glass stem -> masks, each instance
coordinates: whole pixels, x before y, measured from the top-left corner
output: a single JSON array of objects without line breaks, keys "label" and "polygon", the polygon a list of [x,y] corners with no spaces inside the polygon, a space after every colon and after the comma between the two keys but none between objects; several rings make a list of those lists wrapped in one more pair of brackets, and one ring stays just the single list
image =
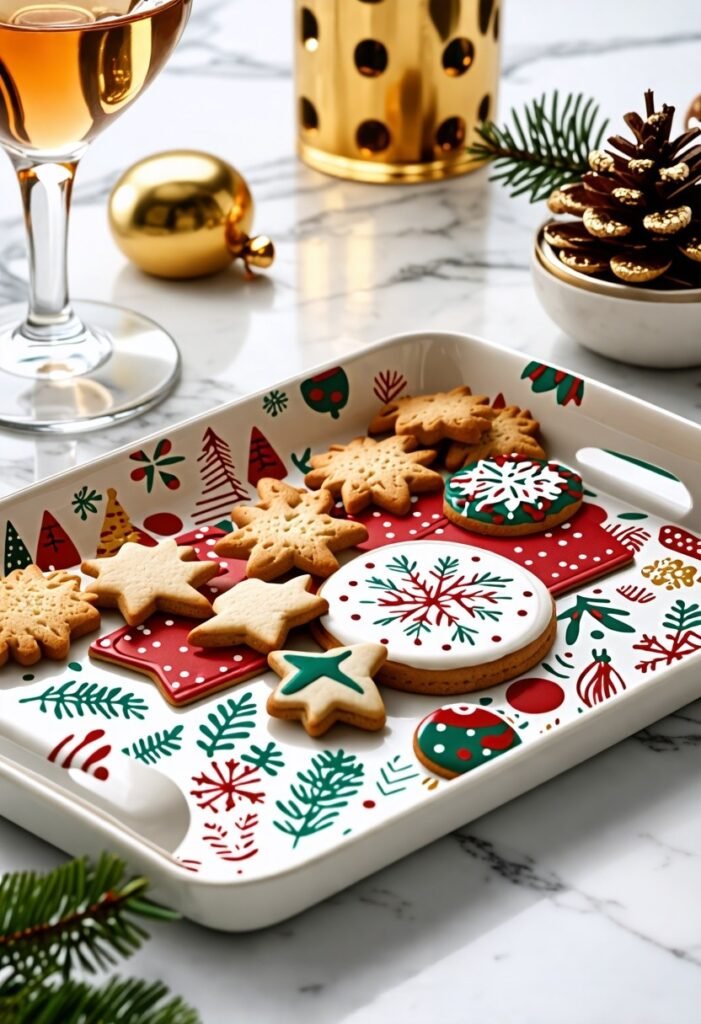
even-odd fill
[{"label": "glass stem", "polygon": [[73,182],[78,162],[25,164],[19,161],[14,161],[22,196],[28,243],[29,277],[29,298],[27,319],[20,329],[23,337],[39,342],[78,340],[84,331],[83,325],[72,309],[68,298],[67,262],[68,219]]}]

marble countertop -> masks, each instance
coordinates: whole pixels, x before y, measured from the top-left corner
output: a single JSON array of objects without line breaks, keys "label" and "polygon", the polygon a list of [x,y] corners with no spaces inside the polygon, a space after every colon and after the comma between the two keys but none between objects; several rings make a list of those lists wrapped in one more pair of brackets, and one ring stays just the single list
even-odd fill
[{"label": "marble countertop", "polygon": [[[177,338],[184,357],[184,377],[176,393],[150,415],[76,441],[31,441],[0,433],[0,493],[8,493],[40,477],[323,361],[343,357],[382,336],[418,328],[468,331],[592,376],[698,421],[701,415],[701,370],[666,372],[637,370],[591,355],[561,335],[537,304],[530,280],[531,235],[544,210],[508,198],[482,173],[442,184],[384,189],[331,180],[300,165],[293,154],[290,0],[235,0],[197,0],[182,46],[148,94],[95,144],[84,160],[75,194],[70,257],[73,293],[134,307],[164,324]],[[653,1024],[697,1019],[701,1002],[701,770],[701,706],[700,701],[551,782],[280,926],[248,936],[219,936],[185,922],[155,929],[155,938],[127,967],[146,978],[160,977],[200,1009],[205,1024],[230,1021],[383,1022],[460,1024],[469,1019],[536,1024],[618,1021]],[[693,0],[639,0],[635,5],[590,0],[583,13],[554,0],[511,0],[505,12],[502,111],[552,87],[595,95],[610,118],[640,106],[645,87],[683,110],[701,85],[697,73],[701,34]],[[244,170],[257,202],[256,228],[273,236],[279,253],[272,272],[248,284],[236,270],[205,281],[171,284],[146,278],[125,263],[107,233],[104,201],[115,178],[130,162],[157,149],[191,147],[217,152]],[[0,301],[22,298],[25,270],[19,199],[8,163],[0,167]],[[51,866],[61,858],[55,849],[0,820],[0,870]]]}]

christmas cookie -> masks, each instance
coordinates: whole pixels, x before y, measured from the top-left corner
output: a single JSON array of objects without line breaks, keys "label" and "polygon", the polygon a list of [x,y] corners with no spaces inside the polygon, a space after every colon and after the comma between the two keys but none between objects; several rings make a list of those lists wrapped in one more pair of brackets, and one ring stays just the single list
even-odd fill
[{"label": "christmas cookie", "polygon": [[466,444],[474,444],[488,430],[494,413],[486,396],[473,396],[469,387],[461,386],[447,392],[440,392],[422,396],[398,398],[384,406],[371,422],[368,429],[369,434],[378,434],[393,430],[397,435],[412,435],[422,444],[433,445],[444,439],[449,439]]},{"label": "christmas cookie", "polygon": [[579,510],[583,497],[582,480],[576,473],[556,463],[520,455],[499,455],[470,464],[447,478],[444,499],[444,513],[454,524],[477,533],[519,536],[548,530],[573,516]]},{"label": "christmas cookie", "polygon": [[509,722],[495,713],[477,705],[463,704],[448,704],[429,714],[421,722],[414,733],[414,750],[417,757],[430,771],[449,779],[465,774],[520,745],[521,741],[516,731]]},{"label": "christmas cookie", "polygon": [[315,737],[325,734],[335,722],[340,722],[369,731],[377,731],[384,727],[386,716],[383,701],[372,678],[386,659],[388,653],[380,644],[360,643],[322,654],[282,651],[269,654],[268,663],[282,680],[267,701],[267,712],[274,717],[301,721],[308,734]]},{"label": "christmas cookie", "polygon": [[312,581],[308,574],[294,578],[283,584],[268,583],[255,579],[247,579],[217,598],[213,605],[215,616],[198,625],[189,634],[187,643],[207,648],[245,644],[257,651],[266,654],[281,647],[291,629],[304,624],[324,613],[328,607],[326,601],[317,594],[309,593]]},{"label": "christmas cookie", "polygon": [[334,495],[340,495],[346,511],[353,515],[373,502],[382,509],[401,515],[410,510],[412,493],[436,491],[443,489],[443,480],[440,474],[426,467],[436,458],[436,452],[429,450],[416,451],[416,442],[413,437],[393,436],[377,442],[371,438],[360,437],[345,445],[332,445],[327,453],[311,456],[312,469],[305,477],[305,484],[312,489],[324,488]]},{"label": "christmas cookie", "polygon": [[100,615],[94,605],[96,594],[81,591],[79,578],[59,570],[45,574],[35,565],[31,564],[0,579],[0,666],[11,658],[23,666],[33,665],[43,657],[54,660],[61,660],[67,656],[71,640],[97,628],[100,622]]},{"label": "christmas cookie", "polygon": [[87,574],[96,578],[93,587],[99,605],[103,607],[118,607],[127,622],[132,626],[142,623],[157,610],[197,618],[205,618],[212,613],[211,603],[196,590],[220,572],[217,561],[199,561],[193,547],[179,547],[174,539],[167,539],[152,548],[128,542],[124,543],[114,556],[83,561],[81,568]]},{"label": "christmas cookie", "polygon": [[556,627],[554,603],[545,585],[529,571],[503,557],[473,546],[424,539],[375,549],[346,564],[319,589],[329,605],[329,611],[311,629],[325,648],[370,641],[385,646],[389,658],[379,673],[380,682],[404,690],[432,694],[457,694],[495,685],[522,674],[545,656],[554,642]]},{"label": "christmas cookie", "polygon": [[248,559],[246,570],[247,576],[270,581],[296,568],[304,572],[327,577],[339,567],[334,553],[353,546],[366,540],[368,535],[365,527],[358,523],[333,518],[328,514],[334,505],[332,494],[325,489],[314,493],[293,487],[277,479],[263,478],[257,485],[260,501],[257,506],[237,506],[232,511],[232,518],[238,529],[219,540],[215,546],[216,552],[224,556]]},{"label": "christmas cookie", "polygon": [[454,441],[450,446],[445,457],[445,466],[451,472],[463,466],[491,456],[517,454],[537,459],[545,459],[546,455],[537,438],[539,423],[532,416],[530,411],[521,409],[516,406],[507,406],[496,410],[489,428],[475,445],[464,445]]}]

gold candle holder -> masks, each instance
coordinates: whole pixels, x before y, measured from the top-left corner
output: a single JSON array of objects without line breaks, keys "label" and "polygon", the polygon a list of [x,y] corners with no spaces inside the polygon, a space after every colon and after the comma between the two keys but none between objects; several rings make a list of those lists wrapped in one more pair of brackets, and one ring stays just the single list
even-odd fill
[{"label": "gold candle holder", "polygon": [[467,172],[476,165],[465,154],[477,123],[494,116],[499,72],[499,12],[497,0],[296,0],[295,40],[297,109],[300,157],[310,166],[326,173],[358,181],[387,183],[434,180]]}]

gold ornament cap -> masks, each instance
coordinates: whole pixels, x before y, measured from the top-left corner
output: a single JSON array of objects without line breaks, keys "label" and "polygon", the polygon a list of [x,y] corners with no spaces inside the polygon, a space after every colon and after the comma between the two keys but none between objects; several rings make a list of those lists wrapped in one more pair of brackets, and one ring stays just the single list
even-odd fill
[{"label": "gold ornament cap", "polygon": [[131,166],[116,183],[109,200],[109,222],[115,242],[125,256],[144,272],[160,277],[178,279],[206,276],[224,270],[235,259],[242,259],[248,277],[253,276],[249,267],[268,268],[274,260],[274,245],[266,235],[250,237],[254,214],[254,203],[246,181],[239,171],[221,158],[200,151],[182,150],[154,154]]}]

